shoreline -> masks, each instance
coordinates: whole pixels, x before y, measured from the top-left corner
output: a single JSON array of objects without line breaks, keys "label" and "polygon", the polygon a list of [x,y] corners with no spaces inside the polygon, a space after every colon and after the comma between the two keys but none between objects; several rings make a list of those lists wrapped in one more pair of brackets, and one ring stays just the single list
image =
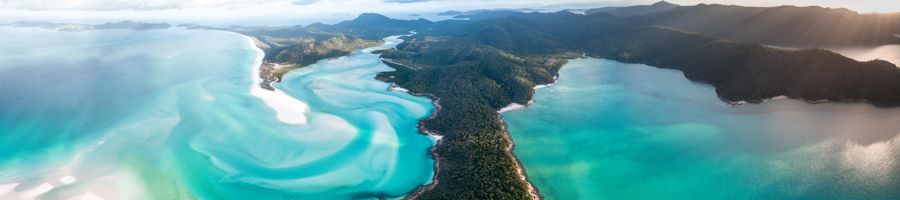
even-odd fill
[{"label": "shoreline", "polygon": [[[416,199],[422,194],[427,191],[434,189],[439,182],[438,175],[440,167],[440,156],[436,151],[438,147],[442,144],[441,135],[437,134],[437,132],[426,128],[424,124],[425,121],[435,118],[442,108],[439,103],[441,99],[429,93],[417,93],[402,89],[411,95],[425,97],[432,99],[432,103],[435,107],[435,108],[430,117],[420,120],[417,124],[420,133],[433,138],[436,138],[436,144],[428,151],[435,163],[434,166],[434,173],[431,183],[419,187],[402,199],[409,200]],[[498,112],[499,117],[498,120],[503,130],[506,134],[502,137],[511,143],[510,144],[505,151],[514,161],[517,174],[520,176],[520,180],[524,181],[529,194],[533,200],[542,200],[543,198],[538,191],[538,190],[531,182],[526,174],[523,165],[514,152],[515,144],[511,137],[506,124],[502,119],[502,115]],[[387,89],[391,90],[399,87],[394,83]],[[542,89],[553,85],[552,82],[551,84],[540,85]],[[540,89],[537,85],[534,89]],[[531,100],[529,104],[533,103],[535,101]],[[521,107],[525,108],[526,106]]]},{"label": "shoreline", "polygon": [[[439,103],[441,99],[429,93],[419,93],[413,92],[401,87],[397,86],[396,83],[392,83],[387,90],[392,90],[403,91],[415,96],[427,97],[432,100],[435,109],[429,117],[418,121],[417,125],[420,133],[436,139],[436,144],[428,151],[434,161],[434,173],[431,183],[419,187],[402,199],[409,200],[416,199],[425,192],[435,188],[439,181],[438,176],[440,167],[440,156],[436,151],[438,147],[442,144],[441,136],[435,131],[427,129],[424,124],[425,121],[435,118],[442,108]],[[497,111],[498,115],[498,121],[504,133],[503,138],[511,143],[504,151],[510,156],[514,162],[517,173],[519,177],[525,184],[529,194],[533,200],[541,200],[543,199],[538,190],[531,182],[528,177],[523,165],[514,152],[515,147],[515,143],[512,139],[505,122],[502,118],[502,113],[514,110],[525,108],[529,105],[534,103],[534,96],[525,106],[517,103],[513,103]],[[533,87],[535,91],[539,89],[552,87],[559,77],[558,75],[553,77],[553,82],[541,85],[537,85]]]},{"label": "shoreline", "polygon": [[[544,198],[540,195],[539,191],[529,179],[525,168],[521,161],[514,152],[516,145],[509,131],[506,123],[503,119],[502,113],[526,108],[535,102],[533,95],[526,105],[522,105],[517,103],[513,103],[497,111],[498,115],[499,115],[498,120],[504,133],[505,133],[503,137],[511,144],[507,147],[506,152],[514,161],[517,173],[520,177],[520,180],[524,181],[529,193],[533,200],[541,200]],[[552,87],[559,78],[557,74],[551,83],[533,86],[534,91],[545,88]]]},{"label": "shoreline", "polygon": [[[281,103],[287,103],[285,97],[296,102],[292,103],[302,108],[302,124],[306,123],[305,115],[309,109],[306,104],[274,88],[271,84],[282,81],[277,77],[271,76],[272,72],[284,66],[274,63],[264,62],[265,55],[263,49],[269,47],[252,36],[240,34],[250,40],[257,54],[256,62],[254,64],[255,68],[252,73],[253,79],[253,85],[251,88],[251,94],[261,99],[271,108],[275,111],[281,121],[291,124],[295,124],[298,119],[292,119],[295,123],[288,122],[282,119],[282,113],[292,113],[295,111],[285,112],[287,110],[296,110],[296,108],[287,108]],[[435,142],[434,146],[429,148],[429,153],[434,161],[433,170],[434,174],[432,175],[431,182],[425,185],[421,185],[414,189],[413,192],[407,194],[403,199],[414,199],[426,191],[433,189],[438,182],[438,175],[440,163],[440,158],[436,152],[437,147],[442,144],[441,136],[434,131],[425,128],[424,121],[435,118],[442,108],[439,103],[440,99],[433,95],[429,94],[415,93],[391,83],[387,90],[394,90],[408,93],[414,96],[425,97],[431,99],[431,103],[435,108],[429,117],[418,120],[417,125],[420,134],[424,135],[431,139]],[[370,53],[376,49],[369,47],[358,50],[366,53]],[[410,35],[399,35],[386,38],[387,39],[397,39],[400,37]],[[388,43],[392,41],[383,40],[384,42]],[[270,74],[264,77],[262,74]],[[397,42],[402,43],[402,40]]]},{"label": "shoreline", "polygon": [[305,103],[271,87],[271,82],[265,82],[261,75],[266,70],[267,62],[264,61],[265,53],[257,39],[251,36],[240,34],[249,40],[253,48],[257,53],[256,59],[253,64],[254,68],[251,73],[253,82],[250,90],[250,94],[260,99],[270,108],[274,111],[278,120],[288,124],[298,125],[307,123],[306,113],[309,111],[309,107]]},{"label": "shoreline", "polygon": [[512,157],[515,164],[516,169],[517,173],[520,177],[520,180],[524,181],[528,190],[529,195],[531,196],[533,200],[542,200],[543,198],[538,191],[538,189],[533,185],[528,177],[523,165],[520,160],[514,152],[515,148],[515,143],[510,134],[508,130],[507,125],[503,120],[502,116],[497,120],[499,121],[503,131],[505,132],[504,137],[506,140],[510,141],[510,145],[506,148],[506,153]]},{"label": "shoreline", "polygon": [[[507,112],[526,108],[535,102],[534,97],[532,97],[526,104],[512,103],[511,103],[505,107],[504,107],[497,111],[497,112],[501,114]],[[553,82],[546,84],[540,85],[536,85],[532,88],[535,92],[538,90],[546,88],[552,87],[558,79],[558,75],[553,77]]]},{"label": "shoreline", "polygon": [[849,100],[831,100],[827,99],[813,100],[808,100],[800,98],[795,98],[789,97],[785,95],[781,95],[770,98],[758,100],[748,100],[732,101],[725,98],[717,95],[718,98],[723,102],[735,107],[750,104],[756,105],[774,101],[787,100],[794,100],[804,102],[808,104],[813,104],[813,105],[817,104],[832,103],[862,103],[871,105],[877,107],[883,107],[878,105],[877,105],[865,100],[859,100],[855,99]]},{"label": "shoreline", "polygon": [[[432,138],[435,138],[435,145],[429,149],[429,153],[434,161],[433,170],[434,172],[431,183],[417,187],[415,190],[402,199],[409,200],[416,199],[422,194],[427,191],[434,189],[439,182],[438,175],[440,167],[440,157],[437,153],[437,149],[442,143],[442,135],[437,134],[437,132],[426,128],[424,124],[425,121],[435,118],[442,108],[439,103],[441,99],[429,93],[416,93],[407,90],[406,92],[414,96],[426,97],[432,100],[432,104],[435,108],[429,117],[422,119],[417,122],[417,126],[420,133]],[[392,83],[390,89],[397,88],[396,84]]]},{"label": "shoreline", "polygon": [[[243,35],[251,39],[256,48],[258,52],[262,51],[262,58],[257,58],[262,60],[258,66],[256,70],[259,73],[254,77],[261,79],[259,85],[261,87],[266,90],[275,91],[275,88],[270,84],[282,81],[277,77],[272,76],[275,70],[284,67],[276,63],[265,62],[265,54],[263,49],[272,48],[254,36]],[[262,75],[265,74],[265,77]]]}]

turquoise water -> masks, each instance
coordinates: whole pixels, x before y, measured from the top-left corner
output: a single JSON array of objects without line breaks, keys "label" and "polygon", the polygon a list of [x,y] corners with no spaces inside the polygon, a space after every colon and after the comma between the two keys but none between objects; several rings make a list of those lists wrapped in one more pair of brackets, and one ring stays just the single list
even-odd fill
[{"label": "turquoise water", "polygon": [[[250,95],[258,53],[248,38],[228,32],[171,29],[152,31],[121,31],[115,30],[68,32],[11,28],[0,29],[0,101],[0,199],[67,199],[71,197],[114,199],[368,199],[383,197],[400,197],[431,180],[433,162],[426,153],[434,142],[417,131],[415,121],[429,115],[433,108],[429,100],[397,91],[387,91],[388,84],[373,80],[375,72],[390,70],[368,51],[360,51],[350,56],[320,62],[311,67],[288,74],[284,82],[274,86],[308,105],[307,113],[288,113],[307,117],[305,124],[288,123],[275,116],[277,112],[260,97],[272,99],[272,95]],[[392,40],[379,48],[391,48],[398,41]]]},{"label": "turquoise water", "polygon": [[761,105],[732,106],[718,100],[713,87],[688,81],[677,71],[596,59],[575,59],[562,68],[558,82],[554,86],[537,91],[534,104],[527,108],[503,113],[503,117],[517,146],[515,152],[523,164],[529,179],[547,199],[900,199],[900,120],[900,109],[885,109],[862,104],[827,103],[815,105],[788,99],[773,100]]}]

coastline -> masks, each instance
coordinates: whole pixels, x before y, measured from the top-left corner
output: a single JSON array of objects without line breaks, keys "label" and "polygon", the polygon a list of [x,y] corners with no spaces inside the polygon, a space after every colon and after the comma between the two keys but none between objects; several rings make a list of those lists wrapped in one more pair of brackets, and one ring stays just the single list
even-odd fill
[{"label": "coastline", "polygon": [[[416,189],[402,199],[411,200],[415,199],[425,192],[433,189],[439,183],[438,175],[440,167],[440,156],[436,150],[442,143],[441,136],[435,131],[427,129],[424,124],[425,121],[435,118],[442,108],[440,105],[440,98],[428,93],[417,93],[398,86],[393,82],[388,90],[404,91],[412,95],[426,97],[432,100],[435,109],[429,117],[421,120],[417,123],[419,132],[433,138],[436,138],[436,144],[428,151],[434,161],[434,174],[432,178],[432,182]],[[526,106],[516,103],[512,103],[508,106],[503,108],[497,112],[499,116],[498,121],[501,126],[504,133],[503,138],[511,143],[504,151],[512,158],[515,164],[516,171],[519,176],[520,180],[524,181],[529,194],[533,200],[542,200],[543,198],[536,187],[531,183],[521,162],[514,152],[515,144],[511,137],[506,124],[502,119],[501,113],[524,108],[533,103],[534,103],[533,96]],[[535,90],[552,87],[559,77],[554,75],[554,82],[542,85],[537,85],[532,88]]]},{"label": "coastline", "polygon": [[507,128],[507,124],[503,121],[502,116],[498,119],[503,131],[507,134],[504,134],[504,138],[510,142],[510,145],[507,147],[506,152],[508,155],[512,157],[517,169],[517,173],[520,177],[520,180],[524,181],[529,193],[533,200],[542,200],[543,198],[538,191],[538,189],[533,185],[528,177],[523,165],[518,157],[514,154],[515,147],[515,143],[512,139],[510,134]]},{"label": "coastline", "polygon": [[271,82],[265,82],[261,75],[266,70],[267,62],[264,61],[265,53],[260,44],[254,37],[240,34],[249,40],[253,48],[257,53],[257,56],[253,66],[255,66],[251,74],[253,83],[250,89],[250,94],[260,99],[269,107],[274,111],[278,120],[288,124],[298,125],[307,123],[306,113],[309,111],[309,107],[305,103],[271,87]]},{"label": "coastline", "polygon": [[[516,166],[517,173],[520,177],[520,180],[524,181],[528,190],[528,192],[531,196],[533,200],[542,200],[543,198],[540,194],[538,190],[533,184],[528,177],[525,168],[521,161],[514,152],[515,148],[515,143],[511,136],[509,131],[507,125],[503,119],[502,113],[515,110],[523,109],[527,107],[535,102],[533,95],[526,105],[522,105],[517,103],[513,103],[497,111],[497,112],[500,117],[498,119],[504,133],[504,139],[509,141],[510,145],[507,147],[506,152],[513,160]],[[534,86],[533,90],[537,91],[537,90],[545,88],[552,87],[556,81],[558,81],[559,77],[558,75],[553,77],[553,82],[547,84]]]},{"label": "coastline", "polygon": [[[439,183],[438,175],[440,167],[440,157],[437,153],[437,148],[442,144],[441,135],[437,134],[437,132],[426,128],[424,122],[435,118],[442,108],[440,104],[440,98],[428,93],[416,93],[407,90],[406,92],[412,95],[428,98],[432,100],[432,104],[435,108],[429,117],[422,119],[417,122],[417,125],[419,132],[427,136],[435,139],[436,144],[429,149],[429,153],[434,161],[433,170],[434,172],[431,183],[419,187],[414,190],[402,199],[410,200],[415,199],[423,193],[433,189]],[[392,82],[390,89],[399,88]]]},{"label": "coastline", "polygon": [[733,101],[726,99],[722,96],[718,96],[719,100],[734,106],[739,106],[747,104],[760,104],[773,101],[786,100],[795,100],[802,101],[809,104],[837,103],[864,103],[869,104],[875,106],[879,106],[865,100],[840,100],[838,101],[826,99],[814,100],[808,100],[800,98],[795,98],[789,97],[785,95],[780,95],[774,97],[765,99],[757,100],[747,100]]},{"label": "coastline", "polygon": [[[533,97],[524,105],[517,103],[512,103],[504,107],[497,111],[497,112],[502,114],[503,113],[515,110],[527,108],[527,107],[535,102]],[[545,88],[552,87],[559,77],[558,76],[554,76],[553,81],[555,81],[547,84],[539,85],[534,86],[533,89],[535,91]]]},{"label": "coastline", "polygon": [[[413,92],[405,88],[400,87],[395,83],[391,83],[387,90],[405,92],[414,96],[425,97],[431,100],[432,104],[435,108],[429,117],[421,119],[417,122],[417,127],[420,133],[425,135],[435,141],[435,145],[429,148],[429,154],[434,162],[432,179],[430,183],[418,187],[401,199],[409,200],[416,199],[422,194],[435,188],[439,181],[438,176],[440,169],[440,162],[441,158],[436,149],[443,144],[443,136],[432,130],[425,127],[425,121],[434,119],[442,109],[440,102],[440,98],[430,93],[421,93]],[[414,68],[398,64],[386,59],[381,59],[382,62],[386,64],[392,64],[409,68],[415,70]],[[416,34],[416,32],[412,31],[407,35],[399,35],[402,36],[410,36]],[[401,40],[398,44],[403,42]]]},{"label": "coastline", "polygon": [[[254,46],[254,50],[258,52],[252,75],[253,77],[253,85],[250,93],[266,102],[269,107],[275,110],[281,120],[281,113],[295,114],[296,111],[281,106],[303,106],[303,116],[308,110],[306,104],[294,98],[271,86],[272,83],[281,81],[276,77],[263,75],[271,72],[281,66],[275,63],[269,63],[264,60],[265,55],[263,49],[265,44],[261,43],[252,36],[244,35],[252,41]],[[424,128],[424,120],[433,119],[442,108],[437,97],[429,94],[420,94],[411,92],[406,89],[398,87],[392,83],[386,90],[394,90],[404,92],[416,96],[422,96],[431,99],[431,103],[435,108],[428,117],[418,120],[417,124],[419,132],[433,140],[436,144],[429,148],[429,152],[432,156],[434,162],[433,169],[433,174],[430,183],[420,185],[413,189],[414,193],[408,193],[402,198],[407,199],[416,197],[424,191],[432,189],[437,182],[437,175],[440,162],[436,153],[436,147],[442,143],[441,136],[434,131]],[[276,100],[283,101],[288,100],[279,98],[281,97],[288,98],[297,101],[289,105],[279,104],[274,104]],[[371,46],[358,50],[364,53],[370,53],[375,50]],[[387,38],[393,38],[401,36],[393,36]]]}]

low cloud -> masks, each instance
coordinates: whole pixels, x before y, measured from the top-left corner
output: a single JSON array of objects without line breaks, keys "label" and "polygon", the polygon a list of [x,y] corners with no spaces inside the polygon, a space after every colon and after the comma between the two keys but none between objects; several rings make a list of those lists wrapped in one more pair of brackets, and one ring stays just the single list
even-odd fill
[{"label": "low cloud", "polygon": [[384,2],[395,3],[411,3],[422,2],[437,1],[435,0],[384,0]]},{"label": "low cloud", "polygon": [[309,5],[320,2],[322,0],[295,0],[291,3],[294,5]]},{"label": "low cloud", "polygon": [[[231,7],[262,4],[278,2],[285,2],[290,0],[92,0],[82,1],[60,0],[0,0],[0,9],[19,10],[98,10],[102,11],[117,10],[159,10],[189,8],[204,8]],[[295,0],[298,1],[310,1],[308,0]]]}]

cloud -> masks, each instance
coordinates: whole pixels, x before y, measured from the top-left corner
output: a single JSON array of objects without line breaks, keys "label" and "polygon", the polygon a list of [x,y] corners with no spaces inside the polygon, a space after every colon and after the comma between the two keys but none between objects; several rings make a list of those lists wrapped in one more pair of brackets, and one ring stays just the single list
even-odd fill
[{"label": "cloud", "polygon": [[291,3],[294,5],[309,5],[320,2],[322,0],[295,0]]},{"label": "cloud", "polygon": [[[659,0],[557,0],[553,1],[541,0],[0,0],[0,10],[72,10],[95,11],[130,10],[160,10],[206,8],[218,8],[241,9],[266,4],[277,4],[283,7],[316,5],[320,4],[329,5],[344,3],[368,5],[370,9],[381,9],[378,7],[396,7],[403,10],[405,6],[396,6],[396,4],[421,5],[430,5],[430,7],[441,7],[446,10],[463,8],[470,9],[516,5],[521,7],[505,7],[509,8],[524,8],[521,6],[531,6],[538,7],[550,5],[573,5],[592,6],[648,4]],[[671,2],[686,5],[691,5],[699,3],[716,3],[761,6],[767,6],[788,4],[801,5],[817,5],[837,7],[845,7],[855,10],[865,12],[879,11],[884,12],[893,12],[900,11],[900,1],[894,0],[856,0],[849,2],[842,0],[668,0]]]},{"label": "cloud", "polygon": [[421,2],[438,1],[436,0],[384,0],[384,2],[393,3],[412,3]]},{"label": "cloud", "polygon": [[[653,3],[658,0],[462,0],[0,0],[0,23],[22,20],[96,22],[117,21],[127,19],[145,21],[163,22],[251,24],[303,24],[315,22],[334,22],[349,19],[360,13],[368,12],[379,13],[398,18],[412,18],[415,13],[420,17],[436,20],[448,18],[436,14],[450,10],[465,11],[484,9],[518,9],[527,8],[550,12],[556,10],[578,8],[589,8]],[[882,11],[880,12],[900,11],[900,0],[860,0],[850,3],[839,0],[667,0],[681,5],[693,5],[699,3],[717,3],[762,6],[780,5],[784,4],[807,5],[840,6],[863,12]]]},{"label": "cloud", "polygon": [[[99,10],[103,11],[112,10],[159,10],[189,8],[202,8],[231,7],[264,4],[278,2],[285,2],[290,0],[79,0],[75,1],[71,0],[0,0],[0,9],[21,10]],[[296,0],[299,1],[310,1],[308,0]]]}]

